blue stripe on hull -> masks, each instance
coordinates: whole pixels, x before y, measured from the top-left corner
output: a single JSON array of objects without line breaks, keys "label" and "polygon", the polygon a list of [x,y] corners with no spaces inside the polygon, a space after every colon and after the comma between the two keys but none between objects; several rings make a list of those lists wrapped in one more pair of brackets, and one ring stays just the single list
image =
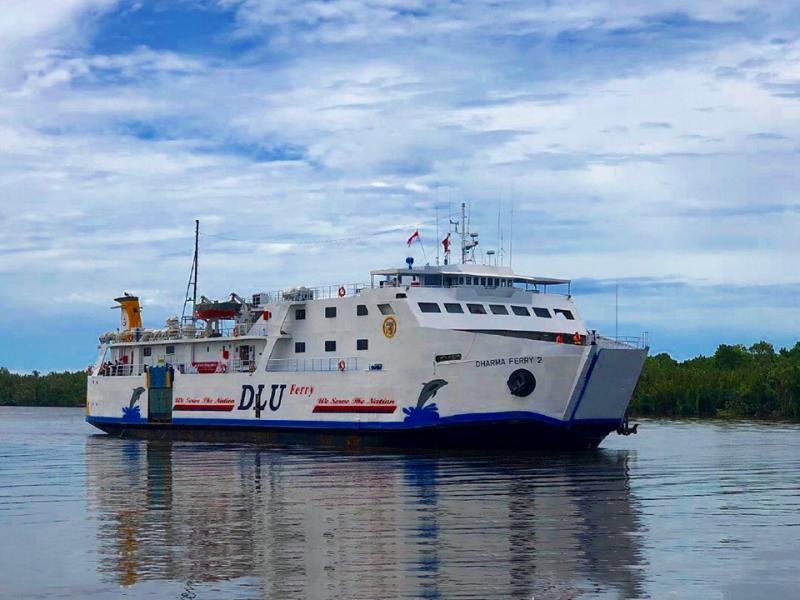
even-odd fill
[{"label": "blue stripe on hull", "polygon": [[570,416],[570,422],[576,423],[575,416],[587,389],[593,372],[599,357],[601,351],[597,351],[593,356],[585,377],[581,390]]},{"label": "blue stripe on hull", "polygon": [[[286,429],[331,429],[356,431],[383,430],[404,430],[431,429],[464,424],[486,424],[508,422],[532,421],[558,428],[568,428],[572,426],[593,425],[609,425],[618,426],[620,419],[592,419],[565,421],[537,413],[525,411],[453,415],[439,418],[436,422],[427,424],[408,424],[402,421],[386,422],[371,422],[299,420],[257,419],[180,418],[172,418],[172,424],[178,426],[190,426],[234,428],[236,427]],[[91,424],[148,425],[145,419],[134,422],[120,418],[110,417],[87,416],[86,421]]]},{"label": "blue stripe on hull", "polygon": [[607,434],[617,428],[618,420],[604,420],[570,424],[550,418],[531,418],[531,413],[497,413],[493,415],[461,415],[449,418],[445,422],[423,426],[409,426],[403,423],[362,424],[345,422],[197,419],[180,419],[174,423],[134,424],[117,419],[89,417],[88,421],[108,433],[121,436],[163,441],[253,442],[274,445],[298,444],[352,448],[415,448],[524,449],[588,449],[597,447]]}]

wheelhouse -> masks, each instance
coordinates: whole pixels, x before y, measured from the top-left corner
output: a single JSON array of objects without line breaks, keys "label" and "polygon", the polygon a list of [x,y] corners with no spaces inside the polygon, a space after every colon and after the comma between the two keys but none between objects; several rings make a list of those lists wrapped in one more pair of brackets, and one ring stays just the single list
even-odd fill
[{"label": "wheelhouse", "polygon": [[510,268],[471,264],[459,264],[437,267],[427,266],[419,268],[397,269],[384,269],[371,271],[371,287],[381,287],[427,287],[442,288],[465,287],[500,288],[515,288],[538,293],[559,293],[569,296],[571,292],[571,281],[567,279],[523,276],[514,273]]}]

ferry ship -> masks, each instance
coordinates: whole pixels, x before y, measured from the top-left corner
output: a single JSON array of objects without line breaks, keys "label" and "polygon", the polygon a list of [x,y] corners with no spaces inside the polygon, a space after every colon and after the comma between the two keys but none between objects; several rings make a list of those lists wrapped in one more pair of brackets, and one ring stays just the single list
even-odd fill
[{"label": "ferry ship", "polygon": [[460,258],[452,261],[448,235],[444,241],[444,264],[416,266],[410,257],[404,267],[372,270],[370,282],[317,288],[301,287],[253,294],[247,301],[234,293],[226,301],[197,300],[197,253],[195,249],[193,308],[190,318],[170,318],[162,329],[143,328],[139,298],[126,294],[116,299],[121,316],[119,329],[101,335],[96,362],[88,369],[87,422],[111,434],[150,438],[289,442],[297,440],[428,447],[489,447],[594,448],[611,432],[630,433],[625,413],[648,351],[647,338],[606,338],[587,328],[573,301],[570,280],[516,274],[509,266],[476,263],[477,234],[470,233],[463,205],[461,220],[454,222],[456,236],[460,236]]}]

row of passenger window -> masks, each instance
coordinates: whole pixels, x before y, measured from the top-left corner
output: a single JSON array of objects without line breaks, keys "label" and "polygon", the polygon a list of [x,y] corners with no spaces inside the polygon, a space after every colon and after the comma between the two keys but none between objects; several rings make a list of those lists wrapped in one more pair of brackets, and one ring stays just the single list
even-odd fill
[{"label": "row of passenger window", "polygon": [[[356,351],[365,351],[369,349],[369,344],[368,339],[356,339]],[[337,348],[337,344],[335,340],[326,340],[324,343],[325,352],[336,352]],[[306,342],[295,342],[295,353],[306,353]]]},{"label": "row of passenger window", "polygon": [[[489,310],[492,314],[501,315],[532,316],[527,306],[513,305],[489,304]],[[419,302],[418,306],[423,313],[442,313],[440,305],[434,302]],[[467,309],[470,314],[488,314],[485,305],[477,303],[466,303]],[[447,313],[464,313],[464,307],[459,303],[444,303],[444,308]],[[536,317],[549,318],[553,317],[549,309],[541,307],[530,307]],[[574,320],[573,312],[563,309],[553,309],[553,313],[568,320]],[[325,310],[325,318],[335,318],[337,314],[337,306],[327,306]],[[366,316],[369,315],[367,305],[359,304],[356,308],[356,316]],[[394,314],[390,304],[378,304],[380,311],[383,315]],[[306,308],[295,309],[295,320],[306,320]]]},{"label": "row of passenger window", "polygon": [[[337,315],[337,306],[327,306],[325,309],[325,318],[335,318]],[[369,314],[367,306],[362,304],[356,305],[356,316],[366,316]],[[295,310],[295,320],[306,320],[306,308],[299,308]],[[387,305],[377,305],[383,314],[393,314],[390,305],[386,304]],[[392,312],[385,312],[387,310]]]},{"label": "row of passenger window", "polygon": [[[527,306],[514,305],[488,304],[489,310],[493,315],[507,315],[512,314],[518,316],[532,316]],[[419,302],[418,305],[422,313],[442,313],[440,305],[434,302]],[[485,305],[476,303],[467,303],[466,306],[469,313],[474,314],[488,314]],[[463,314],[465,312],[461,303],[444,303],[444,308],[447,313]],[[543,318],[553,318],[549,309],[540,307],[530,307],[535,316]],[[575,320],[571,311],[562,309],[552,309],[556,316],[561,316],[568,320]],[[508,312],[510,307],[511,313]]]}]

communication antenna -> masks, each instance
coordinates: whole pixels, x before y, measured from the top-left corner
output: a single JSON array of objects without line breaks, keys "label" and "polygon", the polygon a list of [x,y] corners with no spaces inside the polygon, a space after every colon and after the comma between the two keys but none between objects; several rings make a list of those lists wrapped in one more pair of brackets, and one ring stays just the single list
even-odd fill
[{"label": "communication antenna", "polygon": [[509,254],[509,269],[512,265],[513,247],[513,234],[514,212],[514,199],[512,195],[511,207],[510,212],[510,223],[509,227],[510,231]]},{"label": "communication antenna", "polygon": [[467,262],[466,259],[467,248],[466,235],[467,226],[466,217],[466,205],[463,201],[461,204],[461,252],[462,256],[461,263],[464,264]]},{"label": "communication antenna", "polygon": [[615,340],[619,341],[618,340],[618,336],[619,312],[619,303],[618,288],[619,288],[618,283],[615,286]]},{"label": "communication antenna", "polygon": [[[435,213],[436,217],[436,264],[438,267],[440,263],[439,242],[440,244],[439,237],[439,226],[438,207],[438,203],[437,201]],[[438,196],[438,190],[437,193]]]},{"label": "communication antenna", "polygon": [[501,216],[501,212],[502,204],[498,199],[497,225],[497,246],[499,249],[500,254],[502,257],[502,243]]},{"label": "communication antenna", "polygon": [[499,253],[500,261],[500,266],[504,266],[504,233],[502,229],[501,228],[500,239],[500,249]]}]

